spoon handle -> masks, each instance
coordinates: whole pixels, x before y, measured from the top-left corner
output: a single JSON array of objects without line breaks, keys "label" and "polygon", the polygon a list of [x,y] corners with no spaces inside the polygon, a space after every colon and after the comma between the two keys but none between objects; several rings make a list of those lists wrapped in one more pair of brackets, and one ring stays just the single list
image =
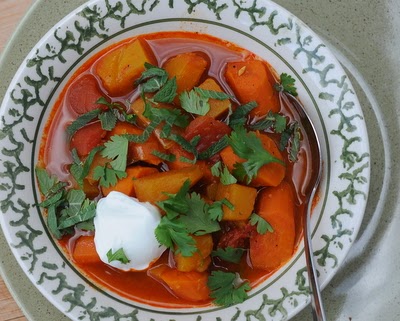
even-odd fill
[{"label": "spoon handle", "polygon": [[[312,202],[310,201],[307,210],[307,214],[305,218],[308,221],[304,225],[304,237],[305,251],[306,263],[309,281],[309,285],[312,292],[311,295],[311,302],[313,318],[314,321],[326,321],[326,318],[322,299],[317,277],[316,269],[315,268],[313,252],[311,240],[310,223],[310,216],[311,206]],[[312,200],[313,196],[312,194],[311,200]]]}]

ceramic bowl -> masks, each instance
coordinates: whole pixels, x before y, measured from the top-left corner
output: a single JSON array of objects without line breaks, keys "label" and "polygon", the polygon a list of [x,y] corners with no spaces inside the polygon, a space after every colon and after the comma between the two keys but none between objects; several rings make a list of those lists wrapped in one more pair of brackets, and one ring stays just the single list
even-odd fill
[{"label": "ceramic bowl", "polygon": [[115,1],[98,0],[90,1],[67,16],[50,30],[34,47],[18,70],[6,94],[1,108],[0,133],[0,183],[1,225],[15,257],[29,278],[50,302],[73,320],[205,320],[244,320],[253,317],[260,320],[278,320],[289,319],[306,306],[310,299],[302,242],[291,260],[264,282],[252,290],[244,303],[226,308],[216,307],[185,309],[162,309],[127,300],[108,290],[102,288],[84,276],[67,260],[50,235],[37,204],[40,198],[34,172],[43,130],[56,99],[71,75],[89,58],[106,47],[125,38],[160,31],[188,31],[204,33],[235,43],[268,61],[279,74],[285,72],[295,76],[300,98],[316,127],[322,145],[323,177],[319,190],[320,198],[313,211],[312,222],[313,246],[320,284],[324,287],[337,271],[356,237],[365,209],[369,185],[369,147],[363,114],[351,84],[343,69],[318,36],[301,21],[283,8],[268,0],[249,1],[179,0],[158,1],[126,0]]}]

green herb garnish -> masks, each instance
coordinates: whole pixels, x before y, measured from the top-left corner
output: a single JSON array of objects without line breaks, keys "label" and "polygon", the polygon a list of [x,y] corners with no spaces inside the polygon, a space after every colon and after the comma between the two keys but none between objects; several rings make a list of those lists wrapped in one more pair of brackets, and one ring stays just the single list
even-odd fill
[{"label": "green herb garnish", "polygon": [[280,92],[285,92],[290,94],[293,96],[298,96],[297,89],[295,86],[295,79],[291,76],[286,73],[282,73],[280,76],[280,83],[275,84],[275,90],[279,91]]},{"label": "green herb garnish", "polygon": [[274,230],[270,224],[263,218],[257,214],[255,213],[254,213],[250,216],[250,220],[249,221],[252,226],[255,226],[256,224],[257,232],[260,234],[265,234],[268,232],[272,233],[275,231]]},{"label": "green herb garnish", "polygon": [[227,247],[225,248],[219,248],[216,250],[212,251],[211,256],[214,257],[218,257],[223,260],[227,262],[235,263],[239,263],[242,257],[246,250],[242,248],[239,248]]},{"label": "green herb garnish", "polygon": [[119,249],[113,253],[112,249],[111,249],[106,253],[109,264],[110,263],[114,261],[118,261],[122,263],[122,264],[126,264],[130,262],[130,261],[127,257],[122,247]]}]

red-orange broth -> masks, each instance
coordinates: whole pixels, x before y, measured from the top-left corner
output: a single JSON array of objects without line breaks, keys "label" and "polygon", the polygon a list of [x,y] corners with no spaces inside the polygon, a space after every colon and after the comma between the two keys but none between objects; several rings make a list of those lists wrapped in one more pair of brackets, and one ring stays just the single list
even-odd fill
[{"label": "red-orange broth", "polygon": [[[126,44],[133,42],[136,38],[124,40],[105,49],[88,60],[73,75],[59,96],[46,127],[41,146],[39,164],[62,181],[68,182],[69,186],[76,186],[69,172],[69,166],[72,162],[70,147],[65,131],[67,127],[79,114],[68,106],[72,96],[79,94],[73,92],[74,83],[86,75],[91,75],[96,81],[97,91],[93,94],[87,89],[88,97],[81,97],[82,101],[89,105],[96,102],[98,93],[112,102],[119,102],[129,110],[128,100],[131,104],[136,99],[140,99],[137,88],[132,85],[131,90],[125,94],[117,96],[110,95],[104,86],[102,79],[96,72],[96,66],[104,56]],[[165,62],[181,53],[194,52],[204,57],[207,61],[207,67],[196,87],[207,78],[213,78],[224,91],[230,94],[235,94],[229,86],[224,74],[228,62],[259,60],[254,54],[231,43],[206,35],[196,33],[176,32],[161,32],[139,36],[146,44],[146,50],[150,50],[156,61],[158,66],[163,67]],[[148,275],[148,271],[128,272],[121,271],[101,262],[94,264],[83,264],[75,261],[72,253],[73,249],[70,242],[72,235],[65,235],[58,241],[68,259],[85,275],[101,287],[108,289],[126,298],[134,301],[161,307],[171,307],[178,308],[209,305],[211,300],[192,301],[183,299],[175,294],[166,286]],[[300,151],[296,162],[289,161],[286,149],[281,152],[286,168],[284,179],[290,186],[294,195],[294,210],[295,238],[292,255],[294,253],[302,233],[301,224],[301,214],[304,209],[302,204],[304,197],[303,192],[306,182],[306,173],[310,165],[307,161],[309,150],[306,138],[303,133]],[[266,279],[288,260],[287,259],[274,269],[266,270],[254,268],[247,250],[239,264],[227,264],[218,259],[213,259],[207,271],[218,269],[228,269],[239,272],[242,279],[248,280],[253,288]],[[279,112],[287,118],[289,122],[295,120],[295,116],[288,107],[281,103]],[[168,249],[154,265],[171,264],[171,256]],[[278,75],[267,62],[263,62],[269,73],[269,79],[278,82]],[[160,162],[159,166],[150,165],[162,172],[169,168],[164,162]],[[204,189],[204,183],[200,182],[191,189],[203,193]],[[263,133],[271,137],[278,145],[279,135],[274,133]],[[205,162],[209,167],[219,159],[219,155]],[[221,121],[226,120],[227,112],[216,118]],[[214,249],[218,243],[218,235],[214,235]],[[237,108],[238,104],[232,101],[232,109]],[[257,187],[258,194],[265,187]],[[249,240],[244,242],[248,248]],[[191,119],[196,117],[188,114]],[[240,100],[241,104],[247,103]]]}]

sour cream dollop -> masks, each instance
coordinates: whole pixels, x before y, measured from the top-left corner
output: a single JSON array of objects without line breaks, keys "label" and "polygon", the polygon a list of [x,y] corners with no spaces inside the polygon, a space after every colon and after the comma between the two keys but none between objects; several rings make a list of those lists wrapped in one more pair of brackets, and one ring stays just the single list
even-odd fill
[{"label": "sour cream dollop", "polygon": [[[159,244],[155,236],[155,230],[161,219],[161,215],[158,208],[149,203],[139,202],[136,198],[130,197],[122,193],[113,191],[103,198],[99,200],[96,211],[96,215],[94,219],[95,231],[95,236],[94,240],[97,253],[103,262],[116,268],[126,271],[135,270],[137,271],[146,269],[162,255],[166,248]],[[117,260],[109,262],[107,254],[110,250],[114,253],[122,248],[129,262],[125,264]]]}]

